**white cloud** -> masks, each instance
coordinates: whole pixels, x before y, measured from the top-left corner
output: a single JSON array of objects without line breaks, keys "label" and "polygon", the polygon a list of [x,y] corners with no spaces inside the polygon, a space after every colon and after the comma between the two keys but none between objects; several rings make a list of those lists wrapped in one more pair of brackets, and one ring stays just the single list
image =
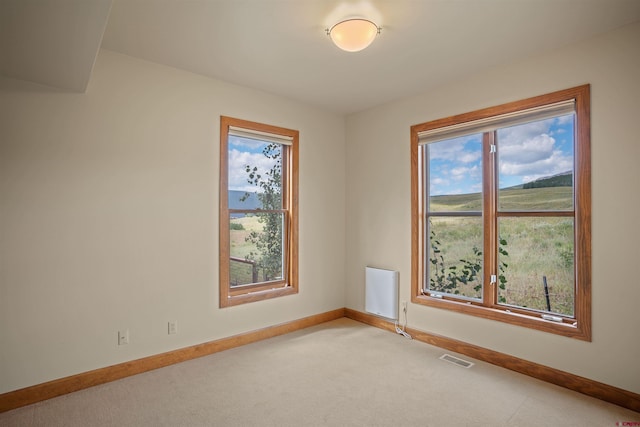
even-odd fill
[{"label": "white cloud", "polygon": [[482,183],[480,182],[478,183],[472,184],[469,189],[470,189],[471,192],[481,192],[482,190]]},{"label": "white cloud", "polygon": [[530,181],[532,177],[538,178],[572,170],[573,163],[573,159],[569,156],[564,155],[561,151],[556,150],[549,157],[530,163],[509,163],[505,162],[500,165],[500,174],[511,175],[524,176],[526,182]]},{"label": "white cloud", "polygon": [[[472,135],[433,143],[429,145],[429,155],[431,160],[441,160],[454,161],[464,163],[471,163],[481,158],[481,145],[477,135]],[[475,143],[476,147],[473,151],[465,150],[465,145],[470,142]]]},{"label": "white cloud", "polygon": [[555,122],[559,125],[561,125],[573,122],[574,118],[574,114],[570,114],[556,118],[557,122]]},{"label": "white cloud", "polygon": [[257,139],[246,138],[233,135],[229,135],[229,146],[238,147],[245,147],[254,150],[258,147],[264,146],[265,142]]},{"label": "white cloud", "polygon": [[435,178],[430,180],[429,185],[430,183],[430,188],[429,192],[432,194],[439,194],[441,190],[441,188],[446,187],[450,184],[449,180],[441,178]]},{"label": "white cloud", "polygon": [[261,153],[252,153],[231,149],[229,152],[229,190],[256,192],[260,191],[258,186],[248,184],[248,174],[245,169],[247,165],[258,168],[257,173],[261,175],[265,176],[267,171],[271,169],[275,163],[275,159],[269,159]]},{"label": "white cloud", "polygon": [[463,190],[459,188],[457,188],[447,191],[447,195],[454,195],[467,194]]},{"label": "white cloud", "polygon": [[552,118],[553,119],[548,119],[505,128],[500,129],[498,133],[499,135],[499,140],[510,144],[519,141],[529,139],[542,134],[548,134],[551,127],[556,119]]},{"label": "white cloud", "polygon": [[471,163],[476,161],[480,159],[483,153],[479,150],[476,151],[470,152],[464,152],[460,154],[457,158],[460,162],[465,163]]},{"label": "white cloud", "polygon": [[471,167],[456,167],[451,170],[451,174],[453,179],[457,181],[461,180],[466,179],[478,180],[481,174],[481,168],[477,164]]},{"label": "white cloud", "polygon": [[430,181],[432,185],[449,185],[449,181],[445,179],[441,178],[435,178]]},{"label": "white cloud", "polygon": [[571,153],[566,153],[559,149],[555,139],[551,135],[550,128],[557,119],[550,119],[504,129],[499,131],[499,171],[501,175],[508,176],[521,177],[523,183],[544,177],[568,171],[573,169],[573,158]]},{"label": "white cloud", "polygon": [[528,139],[522,140],[516,143],[506,144],[500,144],[500,163],[533,163],[550,157],[554,151],[555,139],[547,134],[541,134]]}]

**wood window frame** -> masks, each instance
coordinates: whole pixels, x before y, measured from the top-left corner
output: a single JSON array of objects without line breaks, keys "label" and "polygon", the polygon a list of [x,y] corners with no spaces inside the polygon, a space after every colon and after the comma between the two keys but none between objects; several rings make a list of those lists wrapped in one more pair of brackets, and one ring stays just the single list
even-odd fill
[{"label": "wood window frame", "polygon": [[[298,293],[298,169],[299,147],[299,131],[240,119],[224,116],[220,116],[220,157],[219,202],[219,304],[221,308],[279,297]],[[291,142],[283,152],[282,165],[283,187],[282,192],[283,208],[277,211],[285,214],[285,225],[282,232],[285,234],[283,276],[282,280],[260,283],[234,288],[230,287],[230,230],[229,223],[230,213],[228,197],[229,184],[228,143],[230,127],[239,128],[251,132],[278,135],[289,138]]]},{"label": "wood window frame", "polygon": [[[411,127],[411,221],[412,241],[411,280],[412,284],[411,301],[416,304],[444,309],[591,342],[591,185],[590,118],[590,84],[564,90],[415,125]],[[424,200],[425,168],[420,153],[419,133],[522,111],[574,99],[576,115],[574,149],[574,217],[575,222],[574,237],[575,252],[574,259],[575,312],[573,319],[564,319],[558,322],[543,319],[539,312],[497,304],[497,286],[483,286],[483,301],[479,303],[448,298],[435,298],[423,292],[425,272],[425,242],[426,212]],[[485,265],[496,265],[496,255],[489,249],[497,244],[488,240],[495,239],[497,223],[496,200],[483,200],[483,225],[486,237],[484,245]],[[495,156],[490,156],[483,163],[485,169],[496,168]],[[494,185],[486,179],[488,171],[484,170],[483,186]],[[489,283],[489,269],[484,268],[484,283]],[[485,133],[483,144],[485,150],[488,143]]]}]

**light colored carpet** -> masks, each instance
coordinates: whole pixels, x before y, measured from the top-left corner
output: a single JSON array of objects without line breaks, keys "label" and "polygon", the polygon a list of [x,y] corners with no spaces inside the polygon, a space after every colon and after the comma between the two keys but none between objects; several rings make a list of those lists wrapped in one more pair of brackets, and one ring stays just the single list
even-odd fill
[{"label": "light colored carpet", "polygon": [[640,421],[640,414],[482,362],[459,356],[476,364],[471,369],[466,369],[438,359],[444,350],[347,319],[340,319],[322,325],[124,379],[0,414],[0,426],[352,426],[614,426],[618,423]]}]

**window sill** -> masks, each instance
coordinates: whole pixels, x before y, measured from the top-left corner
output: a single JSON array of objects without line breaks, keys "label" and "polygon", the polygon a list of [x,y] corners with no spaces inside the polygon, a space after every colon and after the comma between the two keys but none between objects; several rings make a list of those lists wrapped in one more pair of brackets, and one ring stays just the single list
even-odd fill
[{"label": "window sill", "polygon": [[468,302],[462,302],[446,299],[435,298],[427,295],[412,296],[412,302],[417,304],[444,309],[492,320],[568,337],[585,341],[591,341],[591,331],[580,327],[578,322],[575,326],[573,323],[557,322],[550,320],[543,319],[539,313],[533,313],[529,315],[503,309],[482,306]]},{"label": "window sill", "polygon": [[284,296],[298,293],[298,289],[296,287],[289,286],[277,288],[244,293],[242,294],[230,295],[225,299],[220,299],[220,308],[233,306]]}]

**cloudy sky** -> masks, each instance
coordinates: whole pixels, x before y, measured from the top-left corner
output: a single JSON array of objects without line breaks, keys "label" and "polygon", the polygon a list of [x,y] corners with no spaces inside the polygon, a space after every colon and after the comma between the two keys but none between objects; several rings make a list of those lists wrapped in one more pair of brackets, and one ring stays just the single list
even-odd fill
[{"label": "cloudy sky", "polygon": [[[559,117],[515,126],[498,130],[498,153],[499,187],[503,188],[521,184],[545,177],[573,170],[573,115]],[[475,134],[429,144],[430,166],[429,164],[430,195],[462,194],[480,192],[482,187],[482,177],[481,150],[482,134]]]},{"label": "cloudy sky", "polygon": [[[506,128],[498,130],[498,150],[499,188],[504,188],[529,182],[539,178],[573,170],[573,115],[569,115]],[[481,134],[476,134],[429,144],[430,167],[429,174],[431,195],[462,194],[480,192],[482,187]],[[258,166],[258,173],[263,174],[273,166],[275,160],[269,159],[262,154],[262,150],[268,143],[257,140],[237,137],[229,135],[229,190],[257,192],[259,188],[248,184],[245,165]]]},{"label": "cloudy sky", "polygon": [[242,138],[230,135],[228,140],[229,156],[229,189],[232,190],[252,192],[259,192],[259,188],[248,183],[248,175],[245,168],[246,164],[258,168],[258,173],[264,176],[267,171],[271,169],[276,160],[270,159],[263,155],[262,150],[269,144],[262,141],[252,139]]}]

